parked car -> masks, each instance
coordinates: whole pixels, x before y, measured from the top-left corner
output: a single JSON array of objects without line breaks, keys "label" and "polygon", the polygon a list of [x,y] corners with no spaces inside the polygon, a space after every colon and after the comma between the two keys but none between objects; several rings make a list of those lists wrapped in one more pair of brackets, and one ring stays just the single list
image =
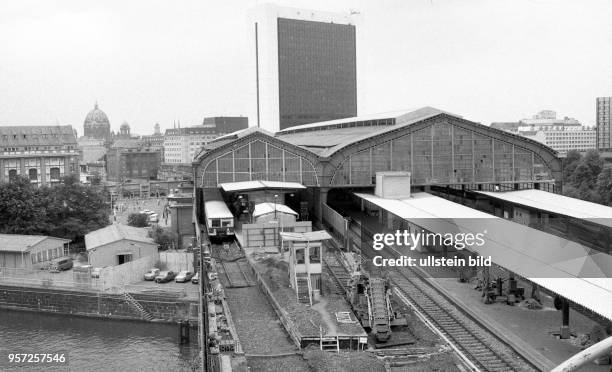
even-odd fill
[{"label": "parked car", "polygon": [[183,282],[187,282],[191,280],[194,275],[194,273],[189,271],[182,271],[175,277],[175,281],[178,283]]},{"label": "parked car", "polygon": [[102,269],[102,268],[97,267],[99,268],[93,268],[93,270],[91,272],[91,277],[94,278],[100,278],[101,273]]},{"label": "parked car", "polygon": [[160,269],[156,268],[153,268],[148,271],[148,272],[144,274],[144,280],[147,281],[152,281],[156,279],[156,278],[160,273]]},{"label": "parked car", "polygon": [[192,278],[191,280],[192,284],[198,284],[199,282],[199,273],[196,273]]},{"label": "parked car", "polygon": [[63,270],[68,270],[72,268],[73,266],[73,262],[71,258],[69,257],[61,257],[63,258],[59,258],[53,259],[50,265],[50,271],[53,272],[59,272]]},{"label": "parked car", "polygon": [[171,271],[161,271],[158,276],[155,277],[155,282],[158,283],[164,283],[172,281],[175,277],[176,275],[177,274]]}]

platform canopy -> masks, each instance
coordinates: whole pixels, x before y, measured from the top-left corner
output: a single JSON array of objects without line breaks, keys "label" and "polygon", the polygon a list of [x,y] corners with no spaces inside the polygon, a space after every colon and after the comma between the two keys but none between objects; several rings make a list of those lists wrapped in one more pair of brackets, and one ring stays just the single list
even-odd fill
[{"label": "platform canopy", "polygon": [[557,214],[587,220],[599,224],[612,227],[612,207],[607,206],[540,190],[530,189],[526,190],[495,192],[479,191],[478,193],[508,202]]},{"label": "platform canopy", "polygon": [[282,190],[293,190],[306,189],[306,187],[300,183],[294,182],[268,181],[264,181],[259,180],[255,181],[247,181],[226,183],[222,183],[218,185],[221,188],[226,192],[231,192],[252,191],[269,189]]},{"label": "platform canopy", "polygon": [[279,213],[290,214],[296,216],[298,215],[294,210],[285,205],[281,204],[270,203],[266,202],[267,203],[262,203],[256,204],[253,213],[253,217],[258,217],[266,214]]},{"label": "platform canopy", "polygon": [[562,296],[608,319],[612,319],[612,257],[575,242],[479,211],[427,193],[416,193],[407,199],[385,199],[369,194],[355,193],[358,197],[418,226],[429,232],[445,234],[468,233],[483,233],[485,243],[481,246],[473,245],[468,249],[482,256],[491,256],[494,263]]},{"label": "platform canopy", "polygon": [[331,237],[324,229],[319,231],[303,232],[302,233],[292,232],[280,232],[281,237],[283,241],[301,241],[305,242],[312,241],[319,241],[331,239]]}]

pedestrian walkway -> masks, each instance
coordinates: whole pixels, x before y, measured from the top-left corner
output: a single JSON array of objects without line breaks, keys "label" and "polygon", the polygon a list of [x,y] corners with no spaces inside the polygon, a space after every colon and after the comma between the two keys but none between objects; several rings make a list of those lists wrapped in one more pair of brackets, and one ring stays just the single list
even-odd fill
[{"label": "pedestrian walkway", "polygon": [[[482,319],[500,334],[504,335],[512,341],[522,344],[525,348],[533,350],[540,359],[552,367],[557,365],[579,352],[581,349],[569,340],[560,340],[552,334],[559,331],[562,322],[561,313],[554,308],[553,298],[547,295],[542,296],[543,310],[532,310],[525,307],[515,306],[510,306],[504,303],[484,304],[481,297],[481,292],[473,289],[473,285],[457,281],[458,273],[449,267],[428,267],[423,269],[433,278],[429,279],[445,290],[457,303],[461,304]],[[379,223],[377,217],[366,215],[357,209],[343,208],[344,212],[352,218],[360,221],[367,230],[376,233],[388,233],[395,232]],[[577,335],[590,333],[596,323],[585,316],[571,309],[570,314],[570,329]],[[425,255],[405,247],[395,248],[400,254],[417,258],[426,257]],[[580,371],[609,371],[610,366],[601,366],[591,363],[584,367]],[[531,288],[529,284],[519,282],[528,295]]]},{"label": "pedestrian walkway", "polygon": [[121,199],[114,201],[115,212],[111,211],[111,222],[114,223],[127,224],[128,216],[133,213],[138,213],[143,210],[150,210],[155,212],[158,216],[158,221],[157,225],[164,228],[170,226],[171,222],[170,215],[164,218],[164,211],[166,210],[167,202],[167,198],[152,198],[148,199]]}]

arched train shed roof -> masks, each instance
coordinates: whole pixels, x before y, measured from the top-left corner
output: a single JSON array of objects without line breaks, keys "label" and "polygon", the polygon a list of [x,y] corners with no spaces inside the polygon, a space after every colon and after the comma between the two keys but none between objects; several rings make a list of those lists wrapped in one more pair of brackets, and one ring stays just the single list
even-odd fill
[{"label": "arched train shed roof", "polygon": [[[474,136],[490,138],[496,142],[511,145],[513,155],[515,150],[532,153],[539,158],[551,172],[550,178],[559,181],[561,176],[561,163],[556,151],[536,141],[478,123],[466,120],[460,116],[430,107],[370,115],[310,124],[288,128],[273,134],[262,129],[253,127],[220,137],[205,146],[194,162],[195,167],[205,166],[211,159],[232,148],[256,138],[264,139],[310,160],[317,170],[321,179],[326,180],[319,186],[323,186],[332,178],[338,167],[352,155],[434,125],[449,125],[463,131],[474,133]],[[432,140],[436,140],[434,132],[432,132]]]}]

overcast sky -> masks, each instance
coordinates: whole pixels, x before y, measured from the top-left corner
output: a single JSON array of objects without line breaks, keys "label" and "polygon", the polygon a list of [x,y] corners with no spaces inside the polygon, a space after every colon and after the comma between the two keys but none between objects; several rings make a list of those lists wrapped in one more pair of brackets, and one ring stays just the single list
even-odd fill
[{"label": "overcast sky", "polygon": [[[205,116],[248,116],[247,59],[254,57],[247,52],[246,11],[259,2],[251,0],[190,1],[95,1],[77,0],[55,1],[5,0],[0,3],[0,125],[71,124],[82,134],[84,118],[96,100],[109,117],[114,131],[126,120],[136,134],[150,134],[156,121],[164,128],[171,128],[175,119],[183,126],[200,124]],[[561,116],[572,116],[591,126],[595,121],[595,96],[612,96],[612,0],[540,0],[323,0],[279,1],[275,4],[331,11],[360,11],[363,20],[359,30],[363,36],[357,48],[364,61],[358,68],[361,84],[357,89],[367,89],[365,101],[357,103],[360,115],[429,105],[461,115],[467,119],[488,124],[493,121],[513,121],[530,116],[542,109],[553,109]]]}]

